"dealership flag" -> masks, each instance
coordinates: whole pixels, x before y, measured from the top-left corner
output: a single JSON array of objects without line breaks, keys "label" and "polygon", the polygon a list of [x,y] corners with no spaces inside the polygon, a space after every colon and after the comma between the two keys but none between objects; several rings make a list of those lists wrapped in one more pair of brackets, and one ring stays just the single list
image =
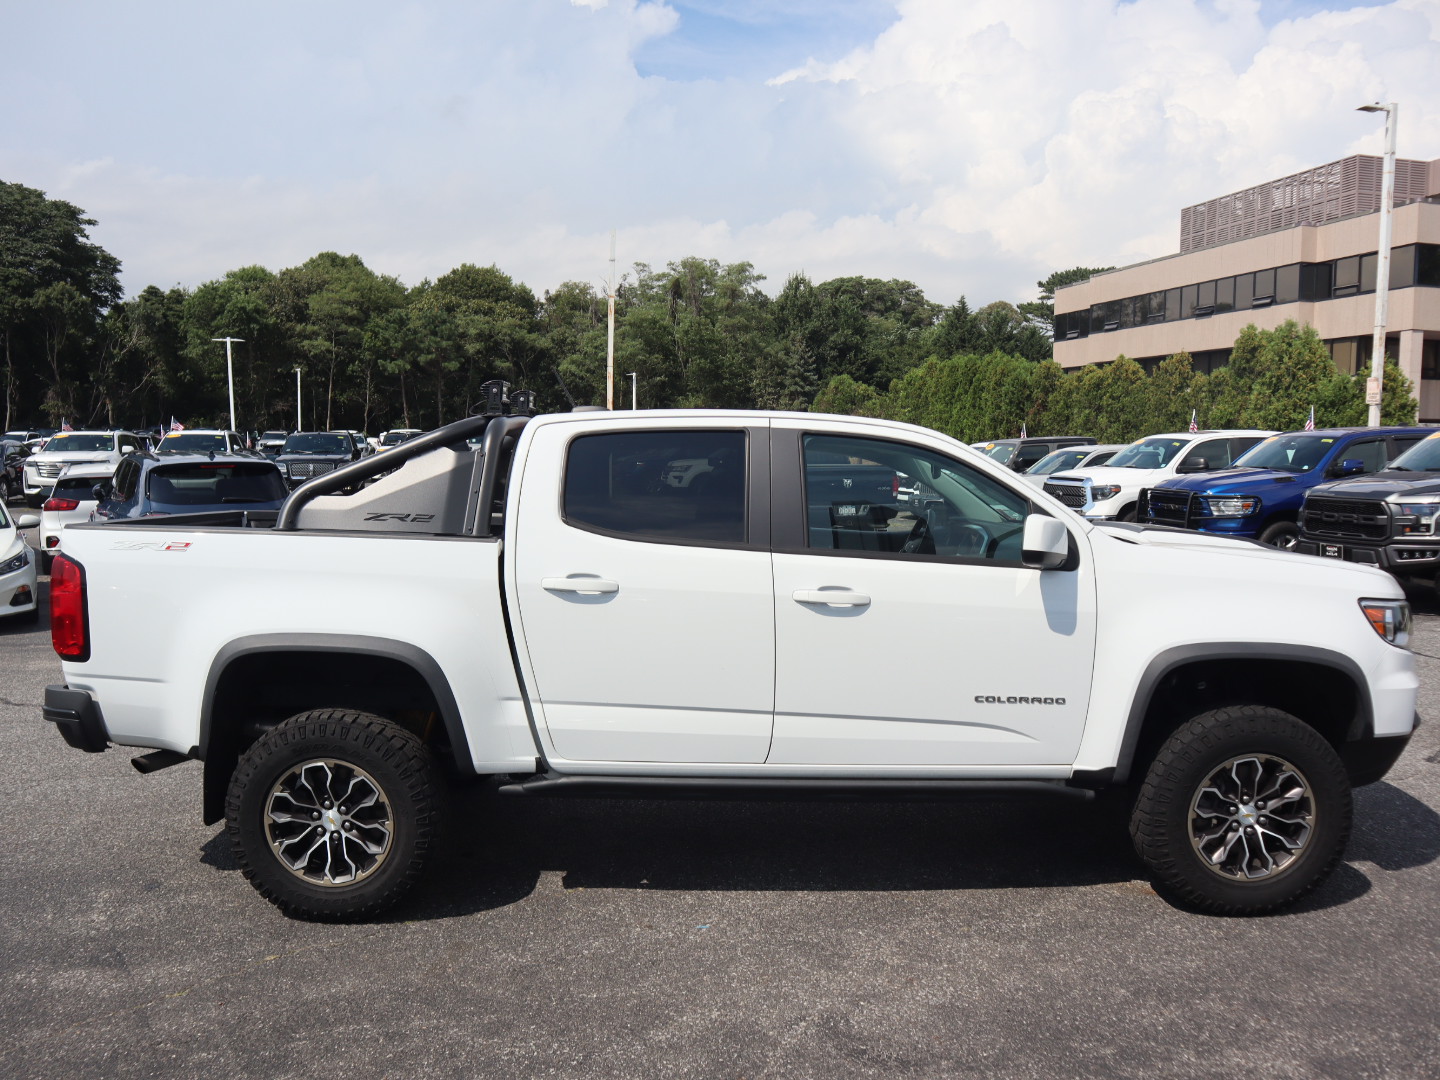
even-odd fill
[{"label": "dealership flag", "polygon": [[1189,432],[1194,433],[1198,432],[1198,425],[1197,421],[1196,410],[1192,409],[1192,416],[1189,425]]},{"label": "dealership flag", "polygon": [[1026,425],[1022,422],[1022,429],[1020,435],[1021,439],[1027,438],[1027,429]]},{"label": "dealership flag", "polygon": [[174,432],[183,431],[185,426],[177,420],[173,416],[169,427],[169,431]]},{"label": "dealership flag", "polygon": [[69,432],[73,431],[73,428],[67,419],[63,418],[60,429],[63,432]]},{"label": "dealership flag", "polygon": [[1309,431],[1315,430],[1315,417],[1314,406],[1311,405],[1309,416],[1304,426],[1304,430]]}]

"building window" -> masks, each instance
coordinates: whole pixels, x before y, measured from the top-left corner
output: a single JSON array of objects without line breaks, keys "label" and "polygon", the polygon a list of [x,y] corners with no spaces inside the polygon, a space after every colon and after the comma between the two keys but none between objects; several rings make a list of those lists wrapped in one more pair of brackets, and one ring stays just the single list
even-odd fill
[{"label": "building window", "polygon": [[1440,287],[1440,245],[1430,244],[1419,244],[1416,251],[1416,284],[1420,286]]},{"label": "building window", "polygon": [[1369,254],[1361,257],[1360,262],[1360,292],[1368,293],[1376,290],[1378,259],[1378,254]]},{"label": "building window", "polygon": [[1332,360],[1340,373],[1347,375],[1355,375],[1358,369],[1358,344],[1356,339],[1340,339],[1326,343]]},{"label": "building window", "polygon": [[1422,351],[1421,374],[1422,380],[1435,380],[1440,379],[1440,339],[1433,339],[1424,341]]},{"label": "building window", "polygon": [[1217,313],[1234,310],[1235,304],[1235,278],[1225,278],[1216,282],[1215,309]]},{"label": "building window", "polygon": [[1297,302],[1300,297],[1300,264],[1291,264],[1278,268],[1275,272],[1275,303],[1280,304]]},{"label": "building window", "polygon": [[1271,304],[1275,301],[1275,284],[1276,272],[1273,268],[1268,270],[1257,271],[1254,275],[1254,295],[1251,302],[1251,307],[1265,306]]},{"label": "building window", "polygon": [[1334,264],[1334,282],[1331,296],[1338,297],[1351,295],[1358,292],[1360,283],[1359,257],[1355,256],[1336,260]]}]

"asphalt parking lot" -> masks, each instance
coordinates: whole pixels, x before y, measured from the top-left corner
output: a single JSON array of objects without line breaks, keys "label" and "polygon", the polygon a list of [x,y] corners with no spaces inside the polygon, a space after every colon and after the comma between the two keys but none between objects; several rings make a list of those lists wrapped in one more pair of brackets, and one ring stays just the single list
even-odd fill
[{"label": "asphalt parking lot", "polygon": [[[467,792],[450,850],[421,892],[380,924],[335,927],[288,920],[260,899],[237,872],[219,827],[200,825],[200,765],[196,762],[142,777],[122,749],[91,756],[69,749],[38,713],[45,684],[61,680],[47,628],[0,623],[0,1017],[0,1077],[251,1077],[1123,1077],[1403,1078],[1440,1076],[1440,724],[1424,726],[1387,780],[1358,791],[1355,835],[1340,871],[1295,909],[1264,919],[1220,919],[1178,910],[1149,889],[1124,837],[1100,810],[1066,803],[800,804],[491,800]],[[1440,605],[1417,596],[1422,716],[1440,719]]]}]

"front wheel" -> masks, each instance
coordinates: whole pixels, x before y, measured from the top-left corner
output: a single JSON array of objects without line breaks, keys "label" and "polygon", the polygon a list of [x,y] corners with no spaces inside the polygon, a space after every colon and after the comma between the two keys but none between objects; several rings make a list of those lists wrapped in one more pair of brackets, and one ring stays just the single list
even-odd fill
[{"label": "front wheel", "polygon": [[1204,713],[1182,725],[1162,746],[1147,774],[1130,821],[1135,848],[1158,882],[1195,908],[1222,915],[1249,915],[1275,910],[1296,900],[1323,880],[1340,861],[1350,832],[1352,812],[1351,788],[1343,765],[1331,745],[1310,726],[1279,710],[1255,706],[1237,706]]},{"label": "front wheel", "polygon": [[1285,521],[1280,521],[1269,526],[1260,534],[1259,541],[1264,544],[1284,550],[1292,550],[1299,541],[1299,528],[1295,522]]},{"label": "front wheel", "polygon": [[320,710],[296,715],[267,732],[243,753],[232,777],[226,801],[227,830],[243,874],[259,892],[286,913],[303,918],[332,921],[368,918],[392,906],[414,885],[436,843],[444,786],[431,753],[414,734],[382,718],[359,712]]}]

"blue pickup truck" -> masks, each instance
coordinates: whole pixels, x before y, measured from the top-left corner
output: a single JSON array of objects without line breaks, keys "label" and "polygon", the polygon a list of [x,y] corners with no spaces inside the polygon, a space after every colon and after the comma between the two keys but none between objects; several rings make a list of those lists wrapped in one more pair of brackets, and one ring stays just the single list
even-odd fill
[{"label": "blue pickup truck", "polygon": [[1287,549],[1293,548],[1299,537],[1298,517],[1307,491],[1326,481],[1378,472],[1402,452],[1436,430],[1422,427],[1388,427],[1380,428],[1334,428],[1280,433],[1253,446],[1228,469],[1176,477],[1143,492],[1137,507],[1137,521],[1246,538]]}]

